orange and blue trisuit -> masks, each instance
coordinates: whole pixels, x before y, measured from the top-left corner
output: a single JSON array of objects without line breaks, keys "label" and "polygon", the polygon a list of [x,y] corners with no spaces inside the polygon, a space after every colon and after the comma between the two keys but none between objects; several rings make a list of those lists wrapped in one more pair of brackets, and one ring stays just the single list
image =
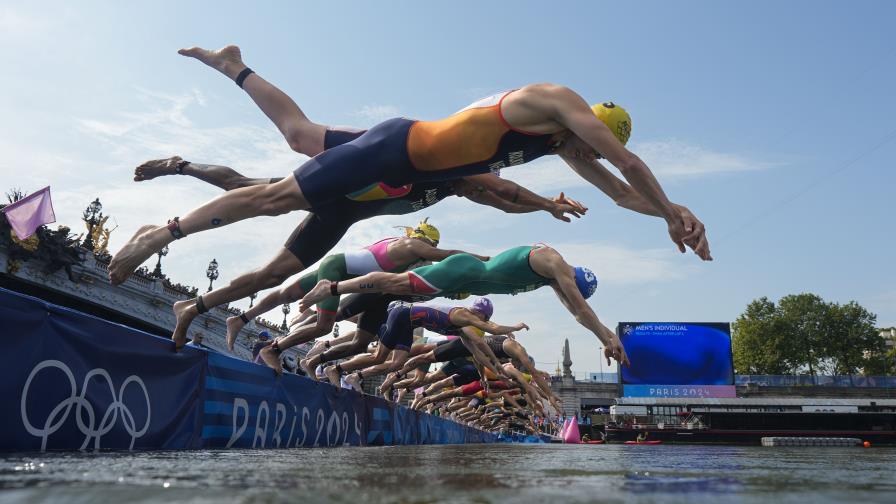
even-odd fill
[{"label": "orange and blue trisuit", "polygon": [[419,121],[403,118],[389,119],[375,126],[354,140],[322,152],[295,170],[294,174],[306,199],[314,208],[348,198],[357,201],[400,197],[411,190],[411,185],[416,182],[456,179],[529,162],[550,152],[552,135],[527,132],[511,127],[504,118],[501,109],[502,102],[513,90],[480,100],[451,116],[437,121]]}]

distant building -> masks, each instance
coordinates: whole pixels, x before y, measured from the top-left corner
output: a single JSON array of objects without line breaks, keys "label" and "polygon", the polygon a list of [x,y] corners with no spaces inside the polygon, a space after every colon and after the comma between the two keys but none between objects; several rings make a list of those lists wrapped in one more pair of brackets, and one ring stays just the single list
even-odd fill
[{"label": "distant building", "polygon": [[592,382],[601,383],[617,383],[619,379],[618,372],[590,372],[588,376],[588,380]]},{"label": "distant building", "polygon": [[879,333],[880,337],[884,339],[887,351],[889,351],[896,347],[896,327],[892,327],[886,328],[879,329]]}]

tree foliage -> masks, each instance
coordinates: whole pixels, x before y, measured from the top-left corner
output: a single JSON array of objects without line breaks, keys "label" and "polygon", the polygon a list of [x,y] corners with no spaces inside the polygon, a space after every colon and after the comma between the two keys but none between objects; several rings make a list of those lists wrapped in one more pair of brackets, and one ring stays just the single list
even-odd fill
[{"label": "tree foliage", "polygon": [[740,374],[780,374],[839,375],[864,373],[869,374],[887,374],[892,371],[893,358],[887,359],[885,344],[875,327],[876,316],[855,302],[840,304],[827,302],[815,294],[803,293],[783,297],[777,304],[764,297],[751,302],[733,325],[732,345],[736,372]]}]

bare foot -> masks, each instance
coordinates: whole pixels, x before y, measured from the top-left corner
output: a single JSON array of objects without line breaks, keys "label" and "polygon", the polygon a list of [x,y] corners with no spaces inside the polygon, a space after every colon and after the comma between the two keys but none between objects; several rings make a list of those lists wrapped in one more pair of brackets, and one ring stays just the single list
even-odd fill
[{"label": "bare foot", "polygon": [[331,384],[337,388],[341,386],[340,381],[340,375],[338,371],[335,366],[327,366],[324,370],[325,375],[326,375],[328,380]]},{"label": "bare foot", "polygon": [[198,310],[196,309],[194,300],[181,300],[173,304],[173,309],[176,320],[176,326],[171,338],[175,343],[176,349],[179,349],[185,345],[187,340],[187,331],[192,321],[198,314]]},{"label": "bare foot", "polygon": [[362,391],[361,384],[361,380],[360,376],[356,373],[351,373],[345,377],[346,383],[350,385],[352,389],[353,389],[357,392],[361,393]]},{"label": "bare foot", "polygon": [[317,362],[313,362],[313,358],[304,358],[299,361],[299,365],[309,378],[315,381],[318,381],[318,378],[315,369],[317,365]]},{"label": "bare foot", "polygon": [[227,348],[232,352],[234,348],[235,341],[239,333],[246,324],[237,316],[227,317],[226,324],[226,340]]},{"label": "bare foot", "polygon": [[304,311],[318,302],[331,296],[330,289],[330,280],[320,280],[301,300],[299,306],[300,311]]},{"label": "bare foot", "polygon": [[420,408],[422,405],[423,398],[422,394],[416,393],[413,401],[410,407],[415,410]]},{"label": "bare foot", "polygon": [[326,350],[326,342],[321,340],[316,340],[312,348],[306,355],[306,359],[310,359],[322,353]]},{"label": "bare foot", "polygon": [[259,351],[259,355],[266,365],[273,369],[277,375],[282,375],[282,364],[280,358],[280,352],[275,351],[272,345],[268,345]]},{"label": "bare foot", "polygon": [[386,378],[383,383],[379,388],[379,391],[383,397],[387,397],[388,392],[390,392],[392,388],[392,384],[398,379],[398,374],[392,371]]},{"label": "bare foot", "polygon": [[176,173],[175,169],[177,164],[183,159],[178,156],[165,159],[147,161],[136,168],[134,172],[134,181],[138,181],[150,180],[159,176],[172,175]]},{"label": "bare foot", "polygon": [[407,392],[407,389],[402,388],[404,389],[399,389],[396,398],[396,403],[401,403],[403,399]]},{"label": "bare foot", "polygon": [[217,50],[209,50],[197,47],[185,48],[178,51],[181,55],[194,58],[219,71],[229,78],[234,80],[246,66],[241,59],[241,51],[236,45],[229,45]]},{"label": "bare foot", "polygon": [[115,254],[109,265],[109,275],[110,281],[114,286],[123,283],[136,269],[139,265],[145,261],[154,253],[161,249],[171,241],[170,233],[162,226],[145,225],[139,228],[129,241]]}]

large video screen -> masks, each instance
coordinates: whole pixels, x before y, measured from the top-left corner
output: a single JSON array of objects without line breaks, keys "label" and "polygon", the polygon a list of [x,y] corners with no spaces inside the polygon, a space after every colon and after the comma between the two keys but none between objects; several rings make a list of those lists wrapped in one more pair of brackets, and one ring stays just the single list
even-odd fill
[{"label": "large video screen", "polygon": [[731,346],[730,325],[726,323],[642,322],[623,322],[618,325],[617,331],[631,362],[631,367],[622,367],[620,372],[624,396],[661,397],[734,397],[734,373]]}]

